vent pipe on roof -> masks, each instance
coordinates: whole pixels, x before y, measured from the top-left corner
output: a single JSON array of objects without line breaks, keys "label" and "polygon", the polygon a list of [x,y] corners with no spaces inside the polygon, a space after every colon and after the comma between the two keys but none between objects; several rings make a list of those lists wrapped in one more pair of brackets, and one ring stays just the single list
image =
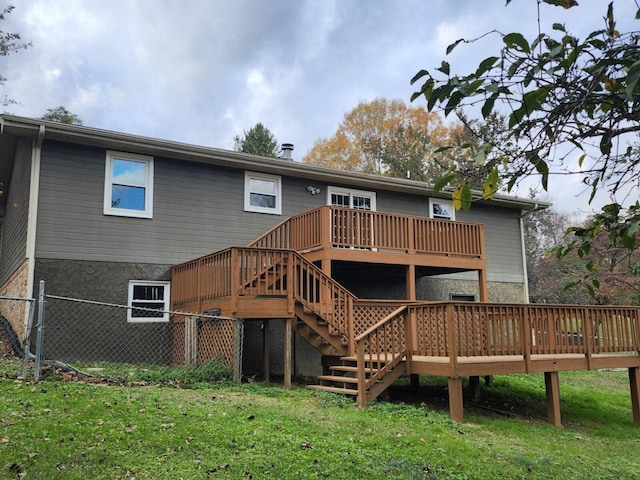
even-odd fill
[{"label": "vent pipe on roof", "polygon": [[281,158],[284,159],[289,160],[293,160],[292,153],[294,149],[294,145],[291,143],[283,143],[281,146],[281,152],[282,150]]}]

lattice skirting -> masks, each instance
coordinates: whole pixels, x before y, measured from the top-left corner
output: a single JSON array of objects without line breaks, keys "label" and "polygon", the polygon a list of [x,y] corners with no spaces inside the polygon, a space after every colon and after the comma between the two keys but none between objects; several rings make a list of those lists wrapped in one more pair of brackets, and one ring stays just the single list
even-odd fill
[{"label": "lattice skirting", "polygon": [[193,316],[183,320],[175,321],[173,332],[173,363],[177,365],[189,362],[199,365],[216,358],[220,358],[231,370],[235,381],[239,381],[242,374],[242,357],[244,330],[244,324],[242,320],[236,319],[221,319]]}]

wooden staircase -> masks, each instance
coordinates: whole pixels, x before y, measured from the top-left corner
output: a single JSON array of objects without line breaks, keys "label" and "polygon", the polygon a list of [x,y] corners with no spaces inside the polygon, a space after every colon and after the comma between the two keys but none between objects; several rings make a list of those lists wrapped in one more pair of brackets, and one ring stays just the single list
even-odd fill
[{"label": "wooden staircase", "polygon": [[[354,330],[355,312],[354,305],[359,299],[295,251],[289,251],[286,255],[269,256],[265,254],[258,255],[254,270],[242,286],[250,292],[286,292],[293,296],[293,310],[296,320],[294,328],[297,333],[321,353],[326,356],[340,357],[340,364],[329,367],[331,374],[319,376],[317,385],[309,385],[310,389],[320,390],[357,397],[359,403],[363,405],[380,395],[398,378],[406,372],[406,361],[390,354],[370,351],[361,359],[363,367],[359,372]],[[371,345],[379,344],[379,349],[390,352],[395,349],[375,339],[364,336]]]},{"label": "wooden staircase", "polygon": [[[340,358],[341,365],[330,366],[331,374],[318,377],[319,384],[315,385],[309,385],[307,388],[315,390],[327,391],[333,393],[354,396],[358,396],[361,392],[362,388],[359,384],[358,371],[358,358],[355,356],[345,356]],[[402,375],[406,373],[406,361],[401,361],[391,369],[391,371],[382,378],[376,378],[385,366],[386,362],[381,365],[375,360],[365,360],[364,372],[365,378],[364,394],[367,402],[375,398],[383,392],[396,380]]]}]

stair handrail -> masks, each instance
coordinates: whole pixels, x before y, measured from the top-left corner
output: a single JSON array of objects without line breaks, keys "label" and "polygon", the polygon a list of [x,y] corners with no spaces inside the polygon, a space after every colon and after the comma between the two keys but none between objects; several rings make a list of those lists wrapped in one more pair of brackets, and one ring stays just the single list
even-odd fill
[{"label": "stair handrail", "polygon": [[316,315],[324,320],[341,334],[347,338],[349,355],[354,353],[353,317],[353,305],[359,299],[356,296],[339,283],[325,273],[318,267],[308,260],[302,255],[290,249],[293,259],[309,271],[316,277],[322,280],[331,289],[331,294],[325,295],[330,301],[332,310],[335,311],[336,306],[333,293],[336,292],[344,298],[343,302],[345,310],[343,314],[346,321],[346,325],[337,321],[333,315],[328,317],[324,315],[322,309],[317,307],[318,303],[322,304],[322,302],[311,302],[298,292],[298,288],[293,288],[291,294],[294,294],[294,299],[302,305],[308,307]]},{"label": "stair handrail", "polygon": [[[278,248],[296,250],[315,247],[320,245],[292,245],[291,228],[296,220],[313,215],[316,212],[320,212],[324,209],[329,207],[326,206],[320,206],[286,218],[246,246],[251,247]],[[277,232],[280,232],[280,236],[279,241],[266,241],[270,238],[275,236]]]},{"label": "stair handrail", "polygon": [[[408,317],[408,305],[403,305],[355,338],[355,343],[357,362],[358,396],[358,402],[360,406],[365,406],[367,401],[366,392],[376,383],[381,381],[383,377],[397,366],[407,355],[409,351],[411,326]],[[387,327],[403,333],[401,340],[393,335],[387,335]],[[367,343],[370,348],[375,345],[377,346],[376,352],[369,351],[369,358],[365,360]],[[366,373],[366,363],[370,364],[371,372],[367,379]],[[404,325],[393,325],[394,320]],[[400,340],[399,343],[393,340]]]}]

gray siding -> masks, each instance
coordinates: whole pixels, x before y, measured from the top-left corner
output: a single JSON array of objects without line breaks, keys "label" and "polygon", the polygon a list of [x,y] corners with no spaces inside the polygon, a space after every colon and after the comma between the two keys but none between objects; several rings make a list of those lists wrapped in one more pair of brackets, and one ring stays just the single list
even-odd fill
[{"label": "gray siding", "polygon": [[40,203],[36,254],[38,258],[47,258],[173,264],[231,245],[245,245],[290,215],[321,205],[323,201],[320,195],[313,197],[306,192],[308,181],[292,178],[283,178],[283,215],[275,215],[244,212],[244,171],[209,166],[161,158],[155,158],[154,203],[154,219],[141,219],[103,215],[105,152],[100,149],[80,148],[48,143],[43,150],[42,159]]},{"label": "gray siding", "polygon": [[[103,215],[105,153],[103,149],[84,148],[49,142],[44,145],[42,156],[39,223],[37,235],[37,258],[167,264],[175,264],[230,245],[245,245],[288,216],[326,204],[328,184],[292,177],[282,177],[283,215],[275,215],[244,212],[244,171],[156,157],[154,188],[154,219],[141,219]],[[485,223],[488,272],[489,280],[500,282],[523,282],[522,255],[520,239],[519,210],[474,205],[470,212],[457,212],[457,220]],[[377,196],[377,210],[387,212],[420,215],[428,215],[428,197],[378,191]],[[305,189],[309,185],[321,188],[320,194],[312,196]]]},{"label": "gray siding", "polygon": [[[520,211],[515,209],[497,208],[485,205],[473,205],[468,212],[462,211],[456,212],[456,220],[481,223],[485,224],[485,240],[487,271],[488,280],[495,282],[524,282],[523,256],[520,232]],[[477,279],[477,275],[472,278]]]},{"label": "gray siding", "polygon": [[[69,362],[80,361],[108,361],[170,364],[172,357],[173,322],[128,323],[126,309],[67,301],[49,298],[47,304],[46,333],[44,339],[44,354],[46,358]],[[36,260],[35,279],[45,281],[45,290],[47,294],[123,305],[127,304],[128,286],[129,280],[170,280],[170,265],[142,265],[126,263],[94,262],[59,260]]]},{"label": "gray siding", "polygon": [[0,284],[4,283],[23,262],[26,257],[26,251],[28,220],[32,146],[30,139],[23,138],[17,141],[11,180],[9,187],[8,196],[3,219],[1,252],[0,257]]}]

